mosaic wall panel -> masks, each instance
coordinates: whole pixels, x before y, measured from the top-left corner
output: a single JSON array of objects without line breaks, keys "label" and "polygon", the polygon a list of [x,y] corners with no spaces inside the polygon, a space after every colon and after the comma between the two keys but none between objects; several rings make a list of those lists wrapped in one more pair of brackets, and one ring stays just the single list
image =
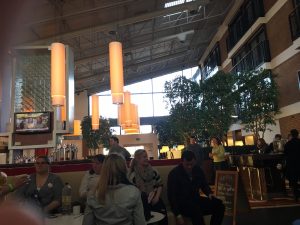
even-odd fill
[{"label": "mosaic wall panel", "polygon": [[15,97],[14,112],[39,111],[52,111],[50,92],[51,92],[50,85],[51,85],[50,64],[50,50],[48,55],[47,53],[40,54],[28,54],[18,55],[16,59],[16,68],[15,91]]}]

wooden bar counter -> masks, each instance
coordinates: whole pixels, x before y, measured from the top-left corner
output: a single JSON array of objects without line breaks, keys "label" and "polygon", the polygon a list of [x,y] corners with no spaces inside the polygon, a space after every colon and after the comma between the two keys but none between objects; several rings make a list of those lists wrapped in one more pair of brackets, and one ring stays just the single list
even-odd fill
[{"label": "wooden bar counter", "polygon": [[277,168],[278,163],[282,165],[284,158],[284,154],[247,154],[243,155],[233,155],[229,156],[229,161],[232,166],[237,166],[247,194],[250,201],[251,200],[265,200],[277,197],[281,197],[286,196],[285,179],[282,171]]}]

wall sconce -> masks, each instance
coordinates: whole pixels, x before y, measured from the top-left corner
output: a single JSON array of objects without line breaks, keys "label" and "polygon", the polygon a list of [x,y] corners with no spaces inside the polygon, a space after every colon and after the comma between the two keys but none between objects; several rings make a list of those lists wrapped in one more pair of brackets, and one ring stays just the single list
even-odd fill
[{"label": "wall sconce", "polygon": [[95,130],[99,129],[99,97],[100,96],[94,95],[92,97],[92,129]]},{"label": "wall sconce", "polygon": [[161,151],[160,149],[160,153],[165,153],[169,151],[169,147],[167,146],[162,146]]},{"label": "wall sconce", "polygon": [[181,150],[185,148],[185,146],[183,145],[177,145],[177,150],[181,151]]},{"label": "wall sconce", "polygon": [[58,107],[63,106],[65,102],[65,81],[66,77],[65,72],[65,60],[66,62],[65,55],[65,45],[61,43],[52,43],[51,46],[51,91],[52,105]]},{"label": "wall sconce", "polygon": [[111,88],[112,100],[113,104],[123,104],[124,99],[123,88],[124,84],[123,75],[123,61],[122,48],[122,44],[119,42],[110,42],[109,45],[109,53],[110,73],[110,84]]}]

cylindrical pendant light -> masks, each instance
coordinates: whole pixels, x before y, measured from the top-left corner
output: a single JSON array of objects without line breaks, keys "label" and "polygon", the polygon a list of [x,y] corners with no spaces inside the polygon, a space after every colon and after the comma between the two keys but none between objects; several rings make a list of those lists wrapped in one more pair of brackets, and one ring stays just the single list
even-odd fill
[{"label": "cylindrical pendant light", "polygon": [[130,126],[131,126],[132,122],[132,117],[131,108],[132,110],[131,104],[132,106],[131,99],[131,93],[127,91],[125,91],[124,94],[124,114],[125,112],[124,119],[126,121],[124,121],[127,127]]},{"label": "cylindrical pendant light", "polygon": [[112,100],[113,104],[123,104],[123,88],[124,84],[123,75],[123,61],[122,48],[122,44],[119,42],[110,42],[109,45],[109,53],[110,73],[110,82],[111,88]]},{"label": "cylindrical pendant light", "polygon": [[55,106],[63,106],[65,101],[65,49],[65,45],[61,43],[52,43],[51,46],[51,91],[52,105]]},{"label": "cylindrical pendant light", "polygon": [[99,129],[99,97],[100,96],[94,95],[92,97],[92,129],[95,130]]},{"label": "cylindrical pendant light", "polygon": [[81,127],[81,121],[79,120],[74,120],[73,124],[74,122],[74,133],[73,131],[74,135],[81,135],[82,134]]}]

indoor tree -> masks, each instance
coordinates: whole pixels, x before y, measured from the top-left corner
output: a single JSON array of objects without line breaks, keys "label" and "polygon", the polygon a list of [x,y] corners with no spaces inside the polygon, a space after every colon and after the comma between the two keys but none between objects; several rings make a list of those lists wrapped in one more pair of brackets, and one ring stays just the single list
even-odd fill
[{"label": "indoor tree", "polygon": [[201,107],[200,105],[202,125],[204,123],[204,130],[211,136],[216,136],[222,138],[227,132],[229,128],[232,123],[232,115],[235,114],[235,104],[237,95],[234,91],[235,78],[233,74],[229,73],[225,73],[222,71],[218,71],[214,76],[208,79],[201,83],[200,87],[201,97]]},{"label": "indoor tree", "polygon": [[[168,133],[171,134],[170,139],[176,139],[168,141],[171,143],[181,143],[186,142],[187,138],[192,134],[198,133],[200,129],[199,108],[199,102],[200,94],[199,85],[197,82],[190,80],[183,76],[180,76],[171,81],[165,83],[165,94],[164,99],[167,105],[170,109],[170,115],[167,122],[163,125],[168,129]],[[163,129],[157,129],[159,136],[162,136]],[[156,127],[161,128],[159,125]]]},{"label": "indoor tree", "polygon": [[99,118],[99,129],[95,130],[92,129],[91,121],[91,117],[89,116],[85,116],[81,122],[82,134],[83,139],[85,142],[90,151],[94,151],[94,154],[98,148],[101,146],[108,148],[109,146],[109,139],[112,134],[111,130],[110,129],[110,125],[109,120],[106,119],[102,117]]},{"label": "indoor tree", "polygon": [[279,93],[278,91],[278,87],[274,79],[276,75],[272,75],[269,70],[256,70],[238,74],[238,79],[237,84],[238,88],[237,92],[240,97],[239,106],[239,116],[243,124],[245,124],[245,130],[250,131],[254,133],[255,138],[263,137],[268,125],[275,125],[275,115],[279,113],[278,100]]}]

